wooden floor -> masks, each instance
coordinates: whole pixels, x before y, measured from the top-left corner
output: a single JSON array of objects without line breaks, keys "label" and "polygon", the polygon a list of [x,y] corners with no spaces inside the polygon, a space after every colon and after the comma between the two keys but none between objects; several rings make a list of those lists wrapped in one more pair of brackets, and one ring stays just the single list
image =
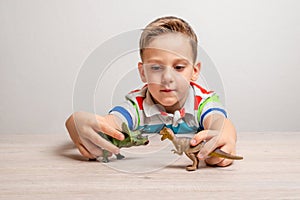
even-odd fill
[{"label": "wooden floor", "polygon": [[187,158],[175,155],[170,152],[172,148],[168,142],[158,144],[157,136],[150,137],[150,146],[122,150],[127,159],[121,160],[111,159],[110,163],[106,164],[88,161],[82,158],[70,142],[67,133],[48,135],[17,135],[0,134],[0,199],[86,199],[195,199],[300,199],[300,132],[290,133],[238,133],[238,154],[243,155],[245,159],[237,162],[228,167],[222,168],[206,167],[202,162],[199,170],[192,172],[187,172],[184,167],[191,162]]}]

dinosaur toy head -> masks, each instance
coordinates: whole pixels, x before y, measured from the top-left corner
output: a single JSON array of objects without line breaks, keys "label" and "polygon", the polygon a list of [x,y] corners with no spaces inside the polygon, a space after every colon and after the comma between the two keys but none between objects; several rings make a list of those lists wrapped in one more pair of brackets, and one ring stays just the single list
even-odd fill
[{"label": "dinosaur toy head", "polygon": [[172,132],[169,128],[164,127],[160,132],[159,134],[162,135],[161,140],[162,141],[166,139],[173,140],[174,136],[173,130]]},{"label": "dinosaur toy head", "polygon": [[119,142],[118,147],[128,147],[135,146],[146,145],[150,142],[149,141],[147,136],[143,136],[140,131],[131,131],[125,123],[123,123],[122,126],[122,133],[124,134],[125,138],[124,140],[120,141]]}]

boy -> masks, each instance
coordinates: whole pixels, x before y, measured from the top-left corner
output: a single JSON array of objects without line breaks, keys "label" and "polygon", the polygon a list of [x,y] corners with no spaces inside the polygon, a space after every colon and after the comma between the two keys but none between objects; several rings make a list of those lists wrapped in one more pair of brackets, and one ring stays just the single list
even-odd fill
[{"label": "boy", "polygon": [[174,17],[162,17],[150,23],[143,31],[140,40],[140,50],[141,62],[138,63],[138,68],[141,80],[146,84],[142,89],[133,91],[126,96],[126,101],[121,105],[115,107],[105,116],[101,116],[90,113],[82,112],[77,112],[70,116],[66,123],[67,128],[72,140],[83,156],[93,159],[102,155],[102,149],[105,149],[115,154],[119,153],[119,149],[98,135],[97,132],[101,131],[115,138],[121,140],[125,138],[119,130],[122,122],[127,123],[130,129],[139,129],[146,133],[154,132],[158,133],[165,125],[170,128],[176,133],[188,133],[192,132],[196,133],[191,141],[191,145],[196,145],[202,141],[207,139],[207,142],[203,149],[199,152],[198,157],[210,165],[223,166],[229,166],[233,161],[216,157],[207,157],[208,154],[217,148],[229,153],[235,154],[236,139],[236,132],[234,127],[230,121],[226,116],[226,112],[220,103],[215,93],[207,91],[200,86],[194,83],[198,78],[201,64],[196,62],[197,54],[197,36],[189,25],[184,20]]}]

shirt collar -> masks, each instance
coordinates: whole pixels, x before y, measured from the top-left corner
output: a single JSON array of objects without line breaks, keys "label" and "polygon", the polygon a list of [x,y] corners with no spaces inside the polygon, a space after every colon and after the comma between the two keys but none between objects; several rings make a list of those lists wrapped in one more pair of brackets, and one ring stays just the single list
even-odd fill
[{"label": "shirt collar", "polygon": [[[148,89],[147,89],[146,93],[146,97],[143,102],[144,114],[145,112],[146,117],[150,117],[156,115],[174,115],[172,114],[166,113],[166,112],[163,106],[154,103],[152,99],[151,95]],[[183,106],[180,110],[179,112],[182,113],[194,115],[194,91],[192,87],[193,86],[190,86],[188,96]]]}]

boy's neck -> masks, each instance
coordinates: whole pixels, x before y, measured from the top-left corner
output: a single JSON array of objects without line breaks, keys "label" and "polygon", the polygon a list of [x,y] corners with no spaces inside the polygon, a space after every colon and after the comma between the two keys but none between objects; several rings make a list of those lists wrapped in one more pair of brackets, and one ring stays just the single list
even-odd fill
[{"label": "boy's neck", "polygon": [[164,106],[162,105],[151,96],[153,95],[150,95],[152,100],[155,104],[158,104],[164,107],[165,111],[168,113],[174,114],[175,112],[175,111],[179,110],[183,107],[185,102],[187,98],[187,95],[185,98],[171,106]]},{"label": "boy's neck", "polygon": [[179,105],[179,103],[178,101],[175,105],[171,106],[164,107],[167,113],[171,113],[174,114],[176,110],[179,110],[183,107]]}]

